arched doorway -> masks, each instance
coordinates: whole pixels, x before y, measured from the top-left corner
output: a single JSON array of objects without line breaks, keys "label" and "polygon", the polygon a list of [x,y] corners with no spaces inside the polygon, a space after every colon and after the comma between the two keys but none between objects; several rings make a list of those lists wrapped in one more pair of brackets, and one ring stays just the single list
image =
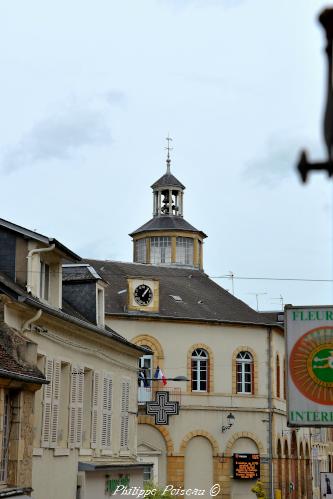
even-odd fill
[{"label": "arched doorway", "polygon": [[299,486],[298,479],[299,481],[298,462],[298,457],[297,440],[296,433],[297,432],[293,431],[291,437],[291,481],[293,484],[294,488],[291,494],[290,493],[290,497],[295,498],[295,499],[299,497]]},{"label": "arched doorway", "polygon": [[277,452],[276,471],[276,484],[278,489],[282,492],[283,480],[283,475],[282,456],[282,447],[280,439],[279,438],[277,445]]},{"label": "arched doorway", "polygon": [[305,459],[303,443],[301,441],[300,446],[300,453],[299,451],[300,458],[299,462],[300,482],[300,487],[301,497],[302,499],[307,497],[307,490],[305,476]]},{"label": "arched doorway", "polygon": [[189,440],[186,446],[185,455],[185,488],[195,489],[194,488],[209,490],[213,484],[213,448],[210,441],[206,438],[202,436],[195,436]]},{"label": "arched doorway", "polygon": [[312,491],[312,474],[310,456],[309,444],[307,443],[306,442],[305,449],[305,478],[307,485],[306,484],[307,494],[307,499],[312,499],[313,496]]},{"label": "arched doorway", "polygon": [[141,462],[153,463],[150,479],[161,486],[165,486],[167,483],[167,448],[165,440],[161,432],[152,426],[145,424],[138,424],[138,457]]},{"label": "arched doorway", "polygon": [[290,466],[288,442],[286,440],[284,443],[284,447],[283,451],[284,455],[284,478],[282,490],[282,497],[288,497],[289,490],[290,476]]},{"label": "arched doorway", "polygon": [[[237,480],[233,479],[231,486],[231,499],[248,499],[253,496],[251,489],[255,483],[251,480]],[[259,450],[256,443],[252,439],[244,437],[241,437],[234,442],[231,452],[232,456],[234,453],[255,454],[259,454]]]}]

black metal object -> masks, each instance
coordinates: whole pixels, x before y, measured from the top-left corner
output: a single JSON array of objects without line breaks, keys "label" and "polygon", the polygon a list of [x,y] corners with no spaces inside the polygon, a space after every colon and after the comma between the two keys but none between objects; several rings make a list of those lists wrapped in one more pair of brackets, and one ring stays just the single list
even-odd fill
[{"label": "black metal object", "polygon": [[333,9],[331,8],[323,11],[319,17],[319,21],[325,30],[327,43],[326,50],[328,63],[327,84],[327,96],[323,124],[323,133],[328,157],[327,161],[313,163],[309,162],[305,151],[302,151],[300,159],[297,168],[302,180],[305,184],[310,171],[318,171],[322,170],[327,171],[330,178],[333,174]]},{"label": "black metal object", "polygon": [[146,402],[146,415],[154,415],[155,419],[155,425],[169,425],[169,415],[179,415],[179,402],[169,400],[169,392],[165,391],[156,391],[156,401]]},{"label": "black metal object", "polygon": [[221,430],[223,433],[230,429],[233,425],[235,420],[235,416],[230,412],[227,417],[228,424],[222,426]]}]

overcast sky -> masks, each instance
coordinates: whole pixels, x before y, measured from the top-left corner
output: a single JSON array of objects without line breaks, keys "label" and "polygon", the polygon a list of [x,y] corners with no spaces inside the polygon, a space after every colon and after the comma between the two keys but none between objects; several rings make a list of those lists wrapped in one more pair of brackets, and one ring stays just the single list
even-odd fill
[{"label": "overcast sky", "polygon": [[[325,157],[321,136],[321,118],[325,95],[324,35],[317,21],[318,13],[329,3],[318,0],[103,0],[87,1],[3,0],[0,4],[0,153],[1,217],[56,238],[84,257],[132,261],[132,244],[127,234],[152,218],[152,198],[150,185],[165,172],[165,138],[169,132],[173,138],[172,171],[186,187],[184,203],[185,219],[208,235],[204,248],[205,271],[212,276],[224,276],[231,271],[238,277],[332,279],[332,182],[323,174],[312,175],[306,187],[301,184],[295,172],[298,154],[305,146],[313,160]],[[235,294],[255,308],[257,292],[261,310],[278,308],[280,294],[286,304],[332,304],[333,283],[234,279]],[[221,285],[231,291],[231,279],[217,279]]]}]

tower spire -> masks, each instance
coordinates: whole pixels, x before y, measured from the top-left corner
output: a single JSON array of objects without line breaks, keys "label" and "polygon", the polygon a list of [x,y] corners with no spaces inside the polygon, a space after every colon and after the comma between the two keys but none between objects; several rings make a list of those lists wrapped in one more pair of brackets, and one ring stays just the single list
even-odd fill
[{"label": "tower spire", "polygon": [[170,147],[170,141],[174,140],[168,135],[167,139],[166,137],[167,143],[167,147],[164,148],[167,150],[167,157],[166,161],[167,167],[167,174],[169,174],[171,173],[170,168],[171,161],[170,156],[170,151],[174,149]]}]

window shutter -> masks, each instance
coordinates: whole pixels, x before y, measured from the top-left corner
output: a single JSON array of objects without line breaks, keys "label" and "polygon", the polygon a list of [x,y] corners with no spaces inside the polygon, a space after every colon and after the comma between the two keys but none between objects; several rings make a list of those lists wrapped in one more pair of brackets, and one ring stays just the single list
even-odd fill
[{"label": "window shutter", "polygon": [[104,448],[111,448],[111,434],[112,412],[112,380],[111,375],[107,374],[109,375],[104,375],[103,382],[103,397],[102,420],[102,424],[101,447]]},{"label": "window shutter", "polygon": [[129,381],[122,381],[122,388],[121,411],[121,427],[120,446],[124,449],[128,449],[128,442],[129,420],[129,413],[128,415],[129,407],[129,395],[130,385]]},{"label": "window shutter", "polygon": [[61,386],[60,388],[61,372],[61,361],[55,360],[53,364],[53,382],[52,405],[51,429],[50,434],[50,447],[56,447],[57,443],[58,434],[59,412],[60,396],[60,392]]},{"label": "window shutter", "polygon": [[97,445],[97,428],[98,420],[99,398],[100,372],[94,372],[93,381],[92,402],[92,406],[91,411],[92,409],[91,426],[91,447],[96,449]]},{"label": "window shutter", "polygon": [[50,442],[51,422],[52,412],[52,408],[53,376],[53,360],[46,358],[45,363],[45,375],[47,382],[48,380],[50,384],[44,385],[43,410],[42,433],[42,439],[41,443],[42,447],[49,447]]},{"label": "window shutter", "polygon": [[77,370],[77,386],[76,409],[76,430],[75,435],[76,437],[75,446],[79,448],[82,447],[82,443],[83,421],[83,406],[84,384],[84,369],[80,366]]},{"label": "window shutter", "polygon": [[78,370],[76,367],[72,367],[71,378],[70,394],[69,417],[69,424],[68,441],[69,447],[75,447],[75,439],[76,433],[75,435],[76,421],[76,414],[77,386]]}]

